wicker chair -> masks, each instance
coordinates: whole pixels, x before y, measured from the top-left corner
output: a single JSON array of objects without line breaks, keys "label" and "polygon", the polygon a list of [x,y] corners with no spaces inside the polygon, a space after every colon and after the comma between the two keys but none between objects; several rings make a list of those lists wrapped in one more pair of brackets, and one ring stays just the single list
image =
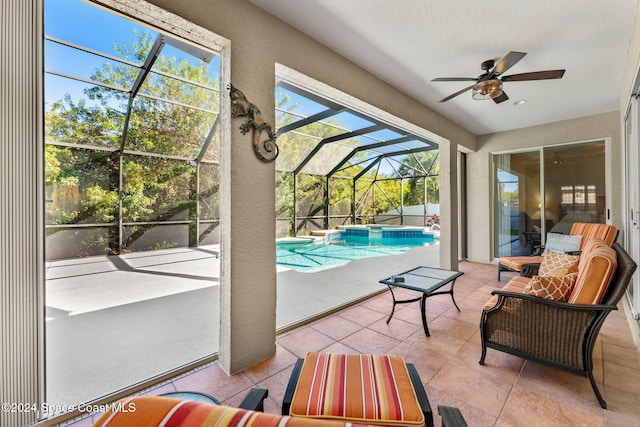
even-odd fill
[{"label": "wicker chair", "polygon": [[611,246],[617,253],[617,269],[601,304],[587,305],[580,305],[548,300],[539,297],[517,293],[496,290],[491,293],[499,296],[495,307],[484,309],[481,317],[480,328],[482,344],[482,355],[479,363],[484,364],[487,348],[505,352],[527,359],[563,369],[569,372],[588,378],[602,408],[606,408],[606,403],[597,387],[592,371],[593,367],[592,352],[597,336],[606,317],[613,310],[617,310],[617,305],[624,294],[637,265],[619,244],[615,243]]}]

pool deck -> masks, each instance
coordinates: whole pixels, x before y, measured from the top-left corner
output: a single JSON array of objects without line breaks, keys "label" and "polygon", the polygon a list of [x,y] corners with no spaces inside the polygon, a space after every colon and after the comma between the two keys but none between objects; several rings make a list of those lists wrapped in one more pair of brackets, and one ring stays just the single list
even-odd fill
[{"label": "pool deck", "polygon": [[[51,262],[47,263],[46,318],[47,372],[47,402],[51,404],[69,404],[97,397],[218,351],[219,291],[220,266],[217,246],[174,249],[160,251]],[[346,265],[314,273],[304,273],[278,268],[276,327],[283,332],[300,322],[306,322],[387,289],[377,281],[419,265],[437,267],[439,263],[439,245],[414,248],[404,254],[354,260]]]},{"label": "pool deck", "polygon": [[366,296],[387,290],[386,286],[379,284],[378,281],[392,274],[403,272],[419,265],[434,267],[439,267],[439,245],[414,247],[404,254],[365,258],[352,261],[346,265],[312,273],[308,273],[286,270],[279,268],[277,281],[278,291],[276,324],[278,329],[285,329],[301,321],[306,321],[316,317],[320,314],[332,311],[339,307],[359,301]]}]

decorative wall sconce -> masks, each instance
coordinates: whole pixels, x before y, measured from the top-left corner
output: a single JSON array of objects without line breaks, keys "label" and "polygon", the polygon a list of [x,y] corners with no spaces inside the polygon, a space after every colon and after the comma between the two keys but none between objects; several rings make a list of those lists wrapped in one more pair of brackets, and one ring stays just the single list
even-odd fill
[{"label": "decorative wall sconce", "polygon": [[[257,106],[247,100],[244,94],[232,85],[229,85],[229,89],[231,101],[231,119],[244,117],[246,120],[239,128],[242,134],[247,134],[250,130],[252,133],[252,141],[256,155],[261,160],[265,162],[271,162],[275,160],[279,153],[279,149],[276,143],[276,135],[273,131],[272,126],[264,121],[261,113]],[[266,133],[267,138],[261,141],[262,133]]]}]

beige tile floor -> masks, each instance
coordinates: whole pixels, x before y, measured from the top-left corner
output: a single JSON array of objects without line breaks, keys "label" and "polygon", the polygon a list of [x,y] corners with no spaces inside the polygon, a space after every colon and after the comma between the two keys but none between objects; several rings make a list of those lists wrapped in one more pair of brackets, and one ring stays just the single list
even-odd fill
[{"label": "beige tile floor", "polygon": [[[399,306],[390,324],[385,323],[391,304],[390,296],[386,293],[277,337],[275,356],[237,375],[227,376],[216,363],[154,389],[149,394],[178,390],[199,391],[213,395],[226,404],[236,406],[251,387],[263,387],[270,391],[264,407],[267,412],[280,413],[283,396],[294,362],[309,351],[400,354],[417,367],[434,411],[435,425],[441,425],[435,407],[442,405],[459,406],[469,426],[582,426],[640,426],[640,358],[628,322],[622,309],[611,314],[604,324],[594,351],[595,375],[608,405],[607,411],[600,407],[587,379],[489,349],[485,365],[478,365],[481,350],[478,327],[481,308],[491,290],[504,284],[506,276],[500,284],[496,279],[496,266],[465,262],[459,268],[466,273],[456,282],[455,295],[462,312],[457,312],[448,295],[437,296],[427,300],[427,313],[431,337],[425,337],[421,323],[418,303]],[[72,425],[76,427],[91,425],[95,415]]]}]

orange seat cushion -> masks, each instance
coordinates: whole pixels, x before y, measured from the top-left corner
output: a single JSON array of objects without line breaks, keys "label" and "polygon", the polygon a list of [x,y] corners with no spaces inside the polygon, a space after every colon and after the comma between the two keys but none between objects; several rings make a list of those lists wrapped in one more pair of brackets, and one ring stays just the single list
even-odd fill
[{"label": "orange seat cushion", "polygon": [[301,417],[327,419],[338,419],[367,424],[390,425],[424,425],[425,419],[416,396],[404,359],[399,356],[352,354],[308,353],[305,359],[291,405],[290,414],[294,417]]},{"label": "orange seat cushion", "polygon": [[543,256],[508,256],[506,257],[500,257],[499,263],[516,271],[521,271],[524,264],[539,264],[543,261]]},{"label": "orange seat cushion", "polygon": [[[501,290],[506,292],[521,293],[525,293],[526,286],[530,283],[531,279],[526,277],[516,276],[509,281]],[[483,305],[483,309],[491,308],[495,306],[498,300],[498,295],[494,295]]]},{"label": "orange seat cushion", "polygon": [[105,413],[94,423],[94,427],[226,427],[248,427],[252,426],[269,427],[345,427],[347,422],[325,420],[320,422],[311,419],[297,418],[241,409],[225,406],[218,406],[206,403],[188,401],[165,397],[153,396],[140,396],[134,398],[124,399],[113,405],[111,410]]}]

